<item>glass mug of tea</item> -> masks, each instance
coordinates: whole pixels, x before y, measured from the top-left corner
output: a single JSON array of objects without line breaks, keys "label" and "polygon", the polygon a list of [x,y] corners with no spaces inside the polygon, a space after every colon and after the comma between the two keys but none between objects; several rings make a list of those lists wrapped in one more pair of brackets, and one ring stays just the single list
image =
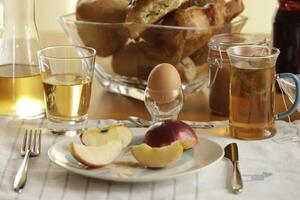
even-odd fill
[{"label": "glass mug of tea", "polygon": [[[227,52],[231,63],[230,82],[230,98],[229,115],[230,135],[236,138],[248,140],[263,139],[271,137],[277,132],[274,124],[275,119],[285,118],[295,112],[300,101],[300,82],[296,75],[289,73],[284,73],[276,74],[275,67],[276,61],[280,51],[275,48],[271,48],[267,46],[253,45],[248,45],[244,46],[234,46],[227,49]],[[294,103],[287,112],[276,114],[274,112],[275,104],[274,100],[275,96],[275,83],[277,78],[290,78],[295,81],[296,89],[296,99]]]}]

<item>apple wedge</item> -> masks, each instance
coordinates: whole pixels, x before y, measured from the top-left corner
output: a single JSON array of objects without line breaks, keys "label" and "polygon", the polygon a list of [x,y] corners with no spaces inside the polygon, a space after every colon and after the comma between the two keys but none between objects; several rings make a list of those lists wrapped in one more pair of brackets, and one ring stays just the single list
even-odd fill
[{"label": "apple wedge", "polygon": [[101,167],[110,163],[114,161],[115,158],[119,155],[122,150],[122,142],[119,140],[113,140],[101,146],[86,146],[81,144],[77,144],[72,142],[70,145],[70,151],[74,158],[80,162],[88,167],[93,168]]},{"label": "apple wedge", "polygon": [[183,147],[180,141],[175,141],[170,145],[162,147],[151,147],[145,143],[143,144],[138,145],[134,146],[131,148],[131,152],[134,158],[142,165],[148,168],[162,168],[167,166],[173,163],[180,158],[183,152]]},{"label": "apple wedge", "polygon": [[178,140],[181,142],[185,150],[192,148],[197,144],[198,140],[197,136],[193,129],[187,124],[181,121],[177,120],[167,120],[165,121],[157,122],[148,129],[144,137],[144,142],[150,146],[153,147],[160,147],[164,146],[169,145],[175,141]]},{"label": "apple wedge", "polygon": [[132,139],[132,133],[130,129],[124,126],[120,125],[113,125],[106,128],[99,128],[88,130],[84,132],[80,135],[81,143],[87,146],[100,146],[105,144],[113,140],[118,140],[122,141],[122,144],[123,148],[129,145]]}]

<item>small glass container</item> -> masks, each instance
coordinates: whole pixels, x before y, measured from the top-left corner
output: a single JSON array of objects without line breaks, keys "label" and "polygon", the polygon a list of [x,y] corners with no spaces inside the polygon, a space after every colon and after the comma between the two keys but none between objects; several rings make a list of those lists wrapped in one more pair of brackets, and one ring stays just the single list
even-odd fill
[{"label": "small glass container", "polygon": [[167,91],[169,92],[164,92],[152,90],[147,87],[145,91],[145,100],[144,100],[146,107],[148,110],[151,116],[153,124],[154,123],[160,121],[174,119],[172,120],[177,120],[178,115],[181,110],[183,105],[184,97],[183,92],[181,87],[177,90]]},{"label": "small glass container", "polygon": [[209,91],[210,89],[209,98],[209,106],[212,113],[224,116],[229,116],[229,95],[230,73],[230,62],[228,56],[226,52],[227,48],[238,45],[254,45],[252,44],[261,45],[267,45],[268,43],[265,37],[254,35],[249,34],[231,33],[226,33],[213,36],[208,44],[209,48],[208,58],[209,74]]}]

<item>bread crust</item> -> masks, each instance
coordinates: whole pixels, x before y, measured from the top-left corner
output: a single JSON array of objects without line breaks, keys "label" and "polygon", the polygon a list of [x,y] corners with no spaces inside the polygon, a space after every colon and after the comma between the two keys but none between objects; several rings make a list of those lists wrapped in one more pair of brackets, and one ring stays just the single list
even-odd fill
[{"label": "bread crust", "polygon": [[[160,20],[163,17],[170,12],[178,8],[182,5],[182,3],[186,2],[188,0],[131,0],[128,7],[126,18],[126,22],[131,22],[137,24],[153,24]],[[140,34],[142,32],[146,29],[146,26],[131,26],[130,29],[131,36],[136,39]]]},{"label": "bread crust", "polygon": [[[124,27],[120,25],[108,26],[104,26],[95,24],[83,23],[77,23],[77,29],[78,33],[84,45],[95,48],[97,52],[97,55],[105,57],[111,55],[115,52],[125,44],[129,36],[128,30]],[[128,0],[81,0],[77,2],[76,13],[76,19],[83,21],[88,21],[106,23],[120,23],[125,21],[126,11],[128,4]]]},{"label": "bread crust", "polygon": [[178,10],[175,14],[176,15],[171,18],[171,20],[176,21],[176,24],[180,26],[195,27],[195,29],[190,30],[182,31],[182,33],[184,40],[184,48],[183,52],[182,57],[186,57],[191,55],[192,54],[197,50],[205,45],[211,36],[213,32],[211,28],[211,23],[205,11],[199,7],[195,6],[182,10]]},{"label": "bread crust", "polygon": [[225,4],[225,0],[189,0],[187,1],[183,4],[182,4],[181,8],[187,8],[193,6],[198,6],[202,7],[206,5],[206,4],[213,3],[221,3]]},{"label": "bread crust", "polygon": [[[202,8],[195,6],[185,9],[178,9],[168,15],[162,20],[161,24],[167,26],[192,27],[186,29],[178,28],[180,29],[156,28],[151,28],[145,31],[142,35],[143,39],[150,43],[154,46],[159,46],[159,49],[165,49],[164,52],[170,52],[170,56],[166,57],[169,59],[164,62],[168,62],[172,64],[176,64],[183,58],[188,56],[192,54],[197,50],[205,45],[211,36],[213,32],[211,28],[209,20],[206,15]],[[165,55],[161,53],[156,56]]]},{"label": "bread crust", "polygon": [[91,21],[96,22],[115,23],[124,22],[126,17],[128,2],[127,0],[79,0],[76,5],[76,18],[79,20]]},{"label": "bread crust", "polygon": [[225,16],[224,18],[225,22],[230,22],[230,21],[241,13],[243,12],[244,8],[244,4],[242,0],[232,0],[228,2],[225,5],[225,9],[224,13],[225,12],[224,16]]},{"label": "bread crust", "polygon": [[[139,43],[130,43],[126,45],[122,48],[117,51],[112,57],[112,69],[116,74],[128,77],[136,77],[142,80],[147,80],[150,73],[153,68],[157,65],[166,61],[160,59],[167,59],[162,57],[166,55],[161,55],[162,51],[157,49],[158,48],[144,42]],[[175,64],[173,64],[176,68],[180,74],[182,81],[187,82],[194,81],[199,71],[197,67],[194,63],[192,59],[187,56],[180,61]]]},{"label": "bread crust", "polygon": [[132,42],[119,49],[112,57],[112,68],[114,72],[120,75],[126,76],[129,77],[138,77],[138,78],[143,80],[147,80],[148,76],[153,68],[158,64],[164,62],[161,60],[159,60],[152,57],[146,52],[150,49],[147,49],[146,43],[142,42],[136,43]]},{"label": "bread crust", "polygon": [[[167,26],[191,27],[191,29],[168,29],[168,28],[156,30],[152,28],[145,31],[142,36],[148,43],[155,43],[166,48],[171,48],[174,56],[166,61],[173,64],[179,62],[183,58],[190,56],[198,50],[206,45],[212,35],[224,30],[223,25],[227,22],[225,21],[231,19],[235,16],[240,13],[243,7],[242,0],[232,0],[226,4],[224,0],[213,0],[217,3],[211,3],[207,4],[203,7],[197,6],[193,6],[186,8],[180,8],[170,13],[161,20],[160,24]],[[225,17],[226,13],[228,17]]]}]

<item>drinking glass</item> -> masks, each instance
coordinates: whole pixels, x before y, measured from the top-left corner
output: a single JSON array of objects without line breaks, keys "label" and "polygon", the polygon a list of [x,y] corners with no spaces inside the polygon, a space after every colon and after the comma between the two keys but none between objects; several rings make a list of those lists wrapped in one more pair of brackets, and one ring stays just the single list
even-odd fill
[{"label": "drinking glass", "polygon": [[[267,46],[251,45],[247,45],[245,46],[236,46],[228,48],[227,51],[231,64],[230,81],[230,100],[229,117],[230,133],[234,137],[247,140],[262,139],[271,137],[277,132],[274,123],[275,119],[285,118],[295,112],[300,100],[300,85],[298,77],[291,73],[284,73],[276,74],[275,69],[276,60],[280,52],[275,48],[271,48]],[[277,78],[292,78],[295,83],[297,92],[295,101],[291,108],[287,112],[276,114],[274,112],[275,83]]]},{"label": "drinking glass", "polygon": [[66,131],[80,130],[84,128],[84,123],[88,116],[88,111],[90,103],[92,82],[94,71],[94,67],[96,51],[92,48],[76,46],[53,46],[42,49],[38,52],[39,64],[44,90],[44,95],[46,106],[46,113],[48,121],[48,126],[49,130],[57,132]]}]

